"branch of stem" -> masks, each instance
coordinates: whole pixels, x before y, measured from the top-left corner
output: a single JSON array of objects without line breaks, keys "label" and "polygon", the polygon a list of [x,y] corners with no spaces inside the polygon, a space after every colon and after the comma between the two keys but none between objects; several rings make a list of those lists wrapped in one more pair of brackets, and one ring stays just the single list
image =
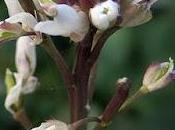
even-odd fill
[{"label": "branch of stem", "polygon": [[86,118],[87,114],[87,111],[85,107],[87,103],[88,94],[87,96],[88,90],[88,83],[90,71],[90,69],[87,65],[86,62],[90,54],[91,47],[92,45],[93,37],[96,31],[96,29],[92,27],[89,31],[84,40],[80,42],[77,48],[77,54],[75,67],[74,74],[77,90],[78,97],[77,98],[77,104],[78,108],[76,112],[75,116],[72,121],[73,122],[74,122],[81,119]]},{"label": "branch of stem", "polygon": [[98,39],[96,44],[94,48],[91,53],[90,57],[88,58],[87,63],[90,64],[88,65],[92,67],[97,60],[104,45],[109,37],[118,30],[121,28],[118,26],[114,26],[116,27],[113,27],[103,32],[99,39]]},{"label": "branch of stem", "polygon": [[109,103],[105,109],[103,113],[100,117],[101,121],[101,124],[97,124],[97,125],[94,130],[102,130],[106,128],[108,126],[109,122],[111,122],[114,116],[116,116],[117,113],[118,115],[118,111],[122,104],[124,103],[128,96],[129,90],[131,86],[131,85],[130,81],[126,78],[124,78],[119,80],[118,79],[117,87],[118,85],[118,90],[114,95]]},{"label": "branch of stem", "polygon": [[57,49],[52,41],[53,40],[49,37],[47,37],[42,45],[49,55],[53,60],[55,63],[57,67],[61,73],[63,77],[64,82],[68,92],[69,101],[70,105],[71,114],[71,118],[73,118],[77,115],[74,114],[76,113],[78,109],[77,100],[78,102],[77,90],[76,86],[74,82],[74,78],[72,74],[59,51]]}]

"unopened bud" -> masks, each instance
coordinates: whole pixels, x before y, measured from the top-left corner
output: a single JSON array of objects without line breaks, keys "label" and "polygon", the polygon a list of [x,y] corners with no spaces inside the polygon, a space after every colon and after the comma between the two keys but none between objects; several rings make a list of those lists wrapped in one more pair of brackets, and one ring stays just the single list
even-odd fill
[{"label": "unopened bud", "polygon": [[107,0],[107,1],[97,4],[96,6],[90,9],[90,17],[93,25],[100,30],[105,30],[112,26],[117,22],[117,18],[120,14],[119,13],[120,7],[118,3],[113,1],[114,0]]},{"label": "unopened bud", "polygon": [[132,103],[142,96],[150,92],[155,91],[164,87],[170,83],[174,78],[174,73],[173,68],[174,70],[174,64],[172,59],[170,57],[170,61],[168,62],[153,64],[149,66],[145,74],[143,79],[143,83],[139,90],[125,101],[125,103],[120,107],[119,111],[120,111],[126,108]]},{"label": "unopened bud", "polygon": [[174,64],[172,59],[171,58],[169,62],[167,62],[154,64],[150,65],[150,66],[147,70],[144,76],[143,81],[143,86],[145,86],[150,92],[153,91],[160,89],[164,87],[170,83],[174,78],[174,73],[175,75],[173,68],[174,70]]}]

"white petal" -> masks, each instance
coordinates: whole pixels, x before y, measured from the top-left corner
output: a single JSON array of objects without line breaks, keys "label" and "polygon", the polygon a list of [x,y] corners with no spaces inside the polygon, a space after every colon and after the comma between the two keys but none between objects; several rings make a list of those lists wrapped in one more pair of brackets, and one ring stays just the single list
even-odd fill
[{"label": "white petal", "polygon": [[104,8],[108,9],[108,14],[107,12],[108,19],[109,21],[113,21],[115,17],[115,20],[119,14],[119,8],[120,10],[119,4],[116,4],[118,3],[111,0],[107,0],[106,2],[103,2],[101,6]]},{"label": "white petal", "polygon": [[57,15],[54,20],[54,21],[58,23],[59,26],[60,24],[60,28],[67,30],[71,30],[71,32],[72,32],[78,29],[79,28],[79,24],[81,24],[81,22],[80,17],[78,13],[75,9],[70,6],[63,4],[58,4],[56,7],[57,11]]},{"label": "white petal", "polygon": [[36,90],[38,82],[38,79],[36,77],[30,76],[32,77],[29,77],[27,81],[23,87],[22,90],[23,95],[24,94],[28,94],[34,92]]},{"label": "white petal", "polygon": [[90,15],[91,19],[91,20],[94,26],[101,30],[105,30],[109,27],[109,23],[110,24],[108,20],[107,15],[103,14],[99,14],[95,12],[97,11],[92,9],[90,11],[91,17]]},{"label": "white petal", "polygon": [[37,23],[37,22],[33,15],[29,13],[28,13],[23,12],[19,13],[15,15],[10,17],[11,18],[6,19],[7,22],[14,23],[19,23],[17,22],[22,23],[22,27],[23,25],[25,29],[26,27],[29,28],[34,28],[34,27]]},{"label": "white petal", "polygon": [[39,22],[34,28],[35,31],[37,31],[47,34],[55,36],[59,35],[64,36],[69,36],[70,34],[71,33],[67,30],[62,29],[57,22],[51,21],[48,20],[48,21],[43,22]]},{"label": "white petal", "polygon": [[10,16],[14,15],[21,12],[25,12],[24,11],[20,4],[18,0],[4,0],[8,9],[8,12]]},{"label": "white petal", "polygon": [[35,70],[36,66],[36,57],[35,46],[32,44],[33,40],[28,36],[23,36],[25,37],[21,37],[17,40],[16,51],[16,65],[18,73],[21,74],[24,79],[28,78],[31,74],[32,75]]}]

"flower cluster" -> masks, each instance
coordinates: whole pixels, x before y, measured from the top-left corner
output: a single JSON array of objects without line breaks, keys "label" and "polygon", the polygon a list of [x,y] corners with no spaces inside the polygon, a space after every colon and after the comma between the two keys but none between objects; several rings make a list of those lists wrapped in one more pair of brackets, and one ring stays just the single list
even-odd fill
[{"label": "flower cluster", "polygon": [[[9,12],[9,16],[13,16],[1,23],[0,31],[1,33],[0,39],[3,39],[0,41],[9,40],[15,37],[19,37],[19,35],[24,35],[24,32],[39,32],[55,36],[61,36],[68,37],[75,42],[79,42],[84,38],[88,31],[91,24],[95,26],[98,30],[103,31],[111,27],[116,26],[126,27],[135,26],[142,24],[150,20],[152,16],[150,10],[151,6],[158,0],[135,0],[131,1],[125,0],[121,1],[113,0],[108,0],[101,2],[97,0],[80,0],[79,2],[72,0],[67,0],[69,1],[64,0],[56,2],[49,0],[35,0],[33,1],[38,12],[41,18],[37,19],[38,23],[36,23],[36,19],[28,13],[24,13],[25,10],[23,9],[18,0],[11,1],[9,0],[5,0]],[[20,28],[15,25],[20,23],[24,24],[21,27],[21,31],[15,31]],[[4,22],[10,24],[5,29],[3,25]],[[13,28],[8,27],[12,26]]]},{"label": "flower cluster", "polygon": [[[66,86],[68,83],[68,88],[74,86],[78,88],[73,91],[69,90],[71,94],[68,94],[76,97],[70,97],[72,102],[70,104],[75,107],[73,121],[77,121],[87,113],[84,106],[87,106],[87,102],[91,100],[88,96],[89,87],[90,73],[92,72],[93,66],[96,62],[104,43],[111,34],[112,33],[118,29],[125,27],[131,27],[143,24],[149,21],[152,17],[151,6],[158,0],[31,0],[33,12],[26,7],[25,9],[21,0],[4,0],[8,10],[9,16],[10,17],[0,22],[0,43],[4,43],[5,41],[17,39],[16,44],[16,54],[15,59],[17,72],[12,72],[7,68],[6,76],[7,96],[5,102],[5,106],[8,111],[14,115],[22,108],[22,99],[23,95],[33,92],[37,88],[38,80],[34,75],[33,77],[36,67],[36,46],[41,44],[44,41],[50,38],[46,35],[67,37],[74,42],[83,46],[79,46],[75,67],[75,74],[68,70],[68,68],[65,64],[63,59],[57,50],[54,45],[48,46],[56,53],[46,50],[52,53],[51,56],[61,68],[63,73],[63,78],[65,75]],[[149,67],[144,76],[141,90],[146,90],[146,92],[151,92],[163,88],[174,79],[174,64],[171,58],[169,62],[154,64]],[[108,113],[110,111],[116,112],[116,107],[118,112],[118,110],[127,97],[128,95],[130,84],[126,78],[118,81],[119,89],[116,97],[115,95],[107,108],[101,120],[105,119],[109,122],[113,116]],[[52,120],[45,123],[42,123],[40,127],[34,128],[31,130],[69,130],[70,126],[63,122]],[[124,107],[131,102],[134,98],[128,101],[124,104]],[[80,98],[86,98],[79,102]],[[81,114],[77,114],[76,112],[80,112]],[[114,102],[118,105],[116,106],[113,102]],[[84,112],[81,112],[83,108]]]}]

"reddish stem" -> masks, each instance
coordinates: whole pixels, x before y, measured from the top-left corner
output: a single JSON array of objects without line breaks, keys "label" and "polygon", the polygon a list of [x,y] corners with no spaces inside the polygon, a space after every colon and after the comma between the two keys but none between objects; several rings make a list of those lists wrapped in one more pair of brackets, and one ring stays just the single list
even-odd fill
[{"label": "reddish stem", "polygon": [[75,116],[72,121],[73,122],[77,121],[86,117],[87,115],[87,111],[85,107],[87,105],[88,93],[88,81],[91,68],[86,64],[88,58],[90,54],[91,47],[92,45],[93,37],[96,31],[96,29],[92,28],[89,31],[89,32],[83,41],[79,43],[78,49],[77,52],[77,56],[75,70],[74,75],[77,88],[78,94],[77,92],[78,96],[77,102],[78,108],[76,114],[74,114]]}]

